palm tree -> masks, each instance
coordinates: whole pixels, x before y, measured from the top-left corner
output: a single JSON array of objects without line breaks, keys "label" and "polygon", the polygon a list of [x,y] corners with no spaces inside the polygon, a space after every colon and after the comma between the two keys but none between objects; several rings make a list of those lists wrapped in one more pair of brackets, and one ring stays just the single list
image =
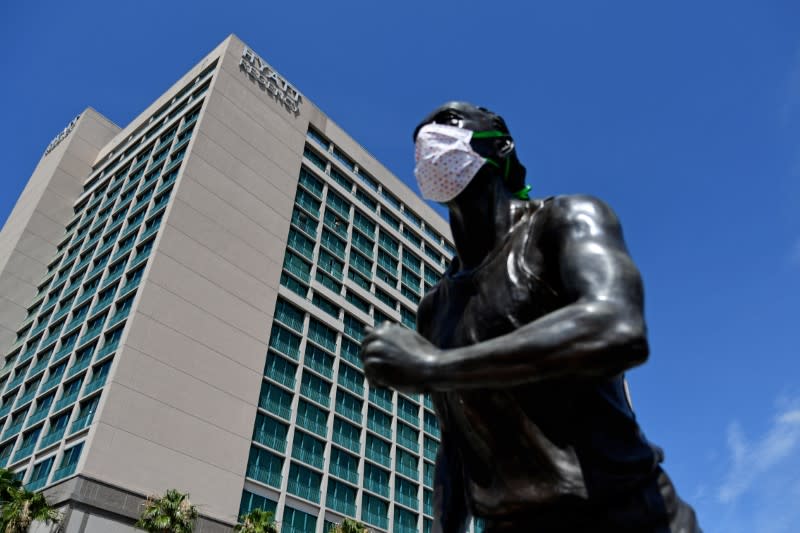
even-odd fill
[{"label": "palm tree", "polygon": [[9,489],[14,488],[21,488],[21,481],[9,470],[4,468],[0,468],[0,504],[10,501],[11,497]]},{"label": "palm tree", "polygon": [[273,513],[259,508],[254,508],[251,512],[240,517],[241,523],[235,526],[234,530],[238,533],[280,533],[277,524],[273,518]]},{"label": "palm tree", "polygon": [[355,520],[349,518],[345,518],[341,524],[335,525],[329,529],[328,533],[368,533],[368,528],[362,523]]},{"label": "palm tree", "polygon": [[2,505],[2,533],[27,533],[33,521],[42,522],[48,525],[60,523],[61,514],[48,504],[43,494],[28,491],[23,488],[11,487],[7,489],[9,500]]},{"label": "palm tree", "polygon": [[188,493],[182,493],[174,489],[168,489],[164,496],[154,496],[148,497],[136,526],[150,533],[193,533],[198,513],[196,506],[191,504]]}]

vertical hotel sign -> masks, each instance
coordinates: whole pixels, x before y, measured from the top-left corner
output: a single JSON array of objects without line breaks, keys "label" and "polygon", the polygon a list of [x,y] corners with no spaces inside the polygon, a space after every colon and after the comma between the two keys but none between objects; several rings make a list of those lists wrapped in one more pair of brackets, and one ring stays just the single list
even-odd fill
[{"label": "vertical hotel sign", "polygon": [[64,130],[57,135],[50,143],[47,147],[44,153],[45,156],[55,149],[72,131],[80,118],[80,113],[66,126]]},{"label": "vertical hotel sign", "polygon": [[295,116],[299,114],[302,97],[296,89],[263,61],[260,57],[247,47],[244,47],[240,62],[240,69],[247,73],[250,78],[256,81],[261,89],[266,92],[276,100],[283,105],[286,110],[294,114]]}]

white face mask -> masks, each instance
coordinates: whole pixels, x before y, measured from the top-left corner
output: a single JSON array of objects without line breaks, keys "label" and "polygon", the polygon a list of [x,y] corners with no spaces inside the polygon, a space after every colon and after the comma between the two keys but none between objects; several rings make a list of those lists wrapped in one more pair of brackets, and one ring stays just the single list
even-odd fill
[{"label": "white face mask", "polygon": [[474,132],[458,127],[433,123],[424,126],[418,131],[415,147],[415,156],[416,164],[414,172],[423,197],[438,202],[445,203],[453,199],[465,189],[487,160],[475,152],[470,144]]}]

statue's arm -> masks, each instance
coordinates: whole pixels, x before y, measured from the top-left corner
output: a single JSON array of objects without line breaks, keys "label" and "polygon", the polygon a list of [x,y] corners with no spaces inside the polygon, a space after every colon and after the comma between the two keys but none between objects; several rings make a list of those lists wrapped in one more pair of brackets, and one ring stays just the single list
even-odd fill
[{"label": "statue's arm", "polygon": [[432,530],[433,533],[463,533],[466,529],[470,515],[465,502],[462,469],[457,460],[457,456],[452,449],[446,434],[443,429],[436,459],[433,492],[433,514],[434,518]]},{"label": "statue's arm", "polygon": [[645,361],[649,353],[643,311],[643,291],[640,275],[626,249],[618,219],[609,207],[599,200],[583,196],[556,198],[551,204],[545,236],[545,253],[554,254],[556,260],[550,263],[559,269],[561,288],[569,304],[505,335],[462,348],[442,351],[430,360],[427,386],[434,390],[470,387],[501,387],[535,381],[566,377],[612,376]]}]

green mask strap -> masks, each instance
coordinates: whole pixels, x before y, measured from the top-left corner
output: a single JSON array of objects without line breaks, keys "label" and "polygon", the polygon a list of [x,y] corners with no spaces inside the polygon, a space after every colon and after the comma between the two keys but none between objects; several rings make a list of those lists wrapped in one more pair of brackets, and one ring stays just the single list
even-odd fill
[{"label": "green mask strap", "polygon": [[[489,130],[483,131],[473,132],[472,138],[478,139],[497,138],[510,136],[508,134],[497,130]],[[504,179],[507,180],[510,173],[510,167],[511,161],[509,157],[505,157],[504,169],[496,160],[487,157],[485,161],[491,164],[498,168],[503,168],[504,172]],[[522,200],[529,200],[529,193],[532,188],[529,184],[512,195]]]}]

